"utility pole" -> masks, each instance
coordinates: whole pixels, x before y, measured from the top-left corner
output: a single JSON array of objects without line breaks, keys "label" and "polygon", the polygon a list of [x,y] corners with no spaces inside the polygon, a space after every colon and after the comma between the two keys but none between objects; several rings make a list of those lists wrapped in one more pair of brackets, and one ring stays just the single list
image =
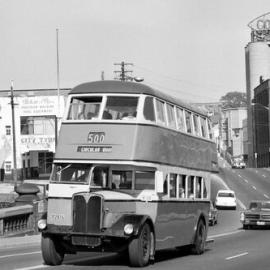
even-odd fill
[{"label": "utility pole", "polygon": [[16,189],[17,185],[17,168],[16,151],[16,134],[15,125],[15,121],[14,104],[15,106],[14,101],[13,85],[13,81],[11,81],[11,102],[10,100],[12,115],[12,129],[13,147],[13,163],[14,169],[13,167],[14,185],[14,190]]},{"label": "utility pole", "polygon": [[[126,63],[123,61],[120,63],[114,63],[115,66],[119,66],[119,65],[121,66],[121,70],[119,71],[114,71],[115,75],[116,74],[115,80],[128,81],[133,81],[132,72],[134,71],[130,70],[126,70],[126,66],[133,66],[133,63]],[[119,76],[116,75],[118,75],[119,73]]]},{"label": "utility pole", "polygon": [[59,59],[59,44],[58,37],[59,29],[56,29],[56,45],[57,67],[57,88],[58,104],[58,117],[60,117],[60,76]]},{"label": "utility pole", "polygon": [[56,150],[58,139],[58,122],[60,118],[60,70],[59,65],[60,67],[59,60],[59,42],[58,38],[59,30],[57,27],[56,32],[56,53],[57,75],[57,112],[55,116],[54,123],[55,121],[55,152],[56,154]]}]

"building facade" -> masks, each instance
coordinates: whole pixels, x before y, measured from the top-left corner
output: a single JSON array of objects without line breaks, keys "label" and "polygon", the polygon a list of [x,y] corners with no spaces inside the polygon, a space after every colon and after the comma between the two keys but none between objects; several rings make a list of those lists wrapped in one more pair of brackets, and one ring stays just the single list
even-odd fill
[{"label": "building facade", "polygon": [[254,145],[255,167],[270,167],[270,152],[269,125],[270,114],[269,107],[270,101],[269,97],[270,83],[269,79],[265,81],[255,88],[254,93],[253,113],[254,117],[253,120],[255,129],[254,138]]},{"label": "building facade", "polygon": [[245,139],[244,135],[246,119],[247,119],[247,107],[241,107],[237,108],[231,108],[222,110],[221,125],[221,142],[222,140],[221,151],[226,152],[230,154],[231,158],[235,157],[239,157],[245,159],[246,155],[245,150]]},{"label": "building facade", "polygon": [[[4,169],[6,179],[13,178],[14,162],[14,157],[16,151],[16,159],[18,179],[37,178],[48,177],[51,171],[53,158],[55,151],[55,144],[65,106],[66,98],[70,89],[62,89],[58,91],[55,89],[35,89],[33,90],[20,90],[14,91],[14,111],[15,133],[12,126],[12,114],[10,94],[9,90],[0,92],[0,150],[0,165],[2,170]],[[13,148],[13,135],[15,139],[15,152]]]}]

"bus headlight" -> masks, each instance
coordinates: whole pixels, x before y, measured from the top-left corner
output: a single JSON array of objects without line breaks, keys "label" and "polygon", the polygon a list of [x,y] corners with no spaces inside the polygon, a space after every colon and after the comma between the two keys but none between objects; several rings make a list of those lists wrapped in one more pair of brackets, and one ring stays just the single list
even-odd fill
[{"label": "bus headlight", "polygon": [[245,219],[245,214],[242,212],[240,215],[240,220],[242,223]]},{"label": "bus headlight", "polygon": [[44,230],[47,226],[47,224],[46,219],[42,219],[38,221],[38,227],[40,230]]},{"label": "bus headlight", "polygon": [[128,235],[131,235],[133,233],[134,229],[133,225],[131,224],[126,224],[124,227],[124,233]]}]

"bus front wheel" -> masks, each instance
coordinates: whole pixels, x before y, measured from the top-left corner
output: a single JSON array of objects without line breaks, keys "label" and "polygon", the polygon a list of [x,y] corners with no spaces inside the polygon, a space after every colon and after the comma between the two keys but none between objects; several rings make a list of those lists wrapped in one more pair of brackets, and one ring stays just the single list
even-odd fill
[{"label": "bus front wheel", "polygon": [[50,236],[48,236],[42,235],[41,243],[41,247],[42,255],[44,262],[47,265],[60,265],[62,262],[64,258],[64,251],[62,247],[57,243],[56,239],[54,239]]},{"label": "bus front wheel", "polygon": [[200,219],[198,223],[196,232],[195,236],[194,243],[192,246],[192,253],[198,255],[203,253],[205,249],[206,233],[206,227],[203,221]]},{"label": "bus front wheel", "polygon": [[154,252],[154,235],[150,228],[149,224],[145,223],[138,236],[131,241],[128,248],[130,265],[134,267],[141,267],[146,266],[149,262]]}]

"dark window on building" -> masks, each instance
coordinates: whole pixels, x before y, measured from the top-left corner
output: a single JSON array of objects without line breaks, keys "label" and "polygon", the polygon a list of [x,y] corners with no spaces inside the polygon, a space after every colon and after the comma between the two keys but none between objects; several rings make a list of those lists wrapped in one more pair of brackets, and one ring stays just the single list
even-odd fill
[{"label": "dark window on building", "polygon": [[55,117],[53,116],[21,116],[20,121],[21,135],[32,135],[30,134],[39,135],[54,135],[55,133]]},{"label": "dark window on building", "polygon": [[6,135],[9,135],[7,136],[11,135],[11,126],[7,125],[9,126],[6,126]]}]

